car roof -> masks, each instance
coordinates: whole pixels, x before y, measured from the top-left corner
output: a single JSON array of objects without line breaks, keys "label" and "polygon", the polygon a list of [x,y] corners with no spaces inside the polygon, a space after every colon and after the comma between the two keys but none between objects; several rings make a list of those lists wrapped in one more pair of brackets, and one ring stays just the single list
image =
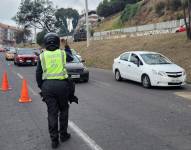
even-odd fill
[{"label": "car roof", "polygon": [[149,51],[128,51],[124,53],[133,53],[138,55],[143,54],[158,54],[160,53]]}]

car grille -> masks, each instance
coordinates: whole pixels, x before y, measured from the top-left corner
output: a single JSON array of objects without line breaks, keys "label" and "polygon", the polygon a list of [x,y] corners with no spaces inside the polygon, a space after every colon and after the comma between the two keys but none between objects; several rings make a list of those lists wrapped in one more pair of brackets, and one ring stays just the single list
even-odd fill
[{"label": "car grille", "polygon": [[168,76],[169,77],[173,78],[177,78],[182,76],[182,72],[166,72]]},{"label": "car grille", "polygon": [[71,73],[82,73],[83,71],[83,69],[68,69],[67,71]]},{"label": "car grille", "polygon": [[173,85],[171,86],[180,85],[183,83],[181,82],[177,83],[173,83],[169,82],[168,85]]}]

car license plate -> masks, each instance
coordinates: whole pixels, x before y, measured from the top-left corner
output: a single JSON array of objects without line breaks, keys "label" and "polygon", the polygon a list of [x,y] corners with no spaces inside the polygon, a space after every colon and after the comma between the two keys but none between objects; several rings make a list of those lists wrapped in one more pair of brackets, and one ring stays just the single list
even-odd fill
[{"label": "car license plate", "polygon": [[25,61],[28,63],[29,63],[32,61],[30,60]]},{"label": "car license plate", "polygon": [[182,81],[176,79],[172,79],[171,82],[174,83],[178,83]]},{"label": "car license plate", "polygon": [[75,79],[80,78],[80,75],[71,75],[71,78]]}]

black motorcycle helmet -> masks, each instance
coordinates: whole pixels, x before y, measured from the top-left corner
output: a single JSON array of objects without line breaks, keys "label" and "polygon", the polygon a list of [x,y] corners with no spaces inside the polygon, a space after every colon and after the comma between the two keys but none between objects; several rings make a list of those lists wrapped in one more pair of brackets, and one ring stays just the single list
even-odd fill
[{"label": "black motorcycle helmet", "polygon": [[44,37],[44,45],[47,51],[48,50],[53,51],[57,49],[59,49],[60,45],[60,40],[59,36],[55,33],[49,32],[51,33],[47,33]]}]

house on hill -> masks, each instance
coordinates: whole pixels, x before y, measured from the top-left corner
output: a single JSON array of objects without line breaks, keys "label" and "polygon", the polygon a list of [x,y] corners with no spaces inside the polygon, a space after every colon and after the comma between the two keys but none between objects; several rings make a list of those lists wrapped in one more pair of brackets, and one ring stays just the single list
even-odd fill
[{"label": "house on hill", "polygon": [[8,25],[1,23],[0,24],[0,44],[1,48],[3,46],[14,46],[16,42],[15,37],[16,32],[19,30],[19,29],[13,26]]}]

